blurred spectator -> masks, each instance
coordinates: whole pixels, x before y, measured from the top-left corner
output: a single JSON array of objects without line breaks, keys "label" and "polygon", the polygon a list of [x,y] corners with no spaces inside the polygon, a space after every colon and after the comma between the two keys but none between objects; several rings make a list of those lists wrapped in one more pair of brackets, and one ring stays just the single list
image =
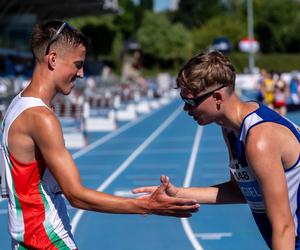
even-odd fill
[{"label": "blurred spectator", "polygon": [[84,139],[84,143],[86,147],[89,143],[89,141],[87,129],[87,120],[90,116],[90,106],[89,101],[85,98],[83,103],[81,119],[81,131],[83,135]]},{"label": "blurred spectator", "polygon": [[79,89],[75,88],[74,88],[69,96],[69,98],[71,105],[71,115],[73,118],[77,120],[81,119],[83,103],[84,103],[84,97]]},{"label": "blurred spectator", "polygon": [[13,77],[17,75],[23,75],[21,76],[31,77],[33,68],[33,59],[30,57],[25,57],[14,55],[2,55],[4,54],[0,55],[0,75],[3,76]]},{"label": "blurred spectator", "polygon": [[264,103],[270,108],[273,108],[274,96],[274,87],[273,80],[270,74],[266,71],[263,79],[262,86],[262,94]]},{"label": "blurred spectator", "polygon": [[7,93],[7,88],[6,84],[0,81],[0,94],[1,96],[5,96]]},{"label": "blurred spectator", "polygon": [[279,114],[284,115],[286,114],[287,108],[287,107],[288,87],[286,82],[282,79],[280,74],[274,74],[273,76],[274,94],[274,103],[273,101],[274,110],[278,112]]},{"label": "blurred spectator", "polygon": [[108,65],[104,65],[102,71],[101,75],[101,79],[103,82],[112,83],[117,81],[115,80],[117,80],[115,75],[113,74],[112,70]]},{"label": "blurred spectator", "polygon": [[95,93],[96,87],[96,83],[95,79],[91,76],[88,76],[85,81],[84,96],[89,100],[91,100]]},{"label": "blurred spectator", "polygon": [[17,73],[15,77],[12,79],[13,83],[13,90],[15,94],[18,93],[23,89],[30,83],[30,79],[24,75],[22,75],[18,73]]},{"label": "blurred spectator", "polygon": [[147,83],[141,73],[142,64],[141,61],[141,52],[137,50],[136,52],[135,50],[132,56],[128,56],[124,58],[122,69],[122,74],[121,79],[122,77],[122,82],[131,83],[135,83],[139,85],[143,91],[147,91]]},{"label": "blurred spectator", "polygon": [[292,72],[292,76],[289,85],[289,89],[292,102],[293,105],[298,105],[300,104],[299,95],[299,85],[298,72]]},{"label": "blurred spectator", "polygon": [[265,69],[261,69],[260,72],[260,74],[255,86],[256,90],[258,90],[257,99],[257,101],[262,102],[264,101],[263,87],[264,81],[268,74],[268,73]]},{"label": "blurred spectator", "polygon": [[170,90],[171,82],[171,75],[170,77],[169,73],[159,73],[157,77],[157,91],[160,96],[161,96],[165,95],[163,94]]}]

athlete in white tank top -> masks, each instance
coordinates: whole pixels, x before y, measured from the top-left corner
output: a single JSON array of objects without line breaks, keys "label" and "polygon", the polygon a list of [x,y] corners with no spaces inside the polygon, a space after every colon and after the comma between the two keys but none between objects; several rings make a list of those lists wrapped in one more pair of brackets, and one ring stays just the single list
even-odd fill
[{"label": "athlete in white tank top", "polygon": [[23,163],[16,160],[14,156],[10,154],[8,139],[9,129],[13,123],[25,110],[36,107],[43,107],[48,108],[41,99],[30,97],[21,97],[20,93],[14,99],[8,109],[2,124],[2,152],[4,163],[8,193],[9,231],[13,240],[13,249],[19,249],[19,247],[46,249],[75,249],[77,248],[73,239],[66,207],[62,195],[61,191],[55,180],[42,159],[29,163]]}]

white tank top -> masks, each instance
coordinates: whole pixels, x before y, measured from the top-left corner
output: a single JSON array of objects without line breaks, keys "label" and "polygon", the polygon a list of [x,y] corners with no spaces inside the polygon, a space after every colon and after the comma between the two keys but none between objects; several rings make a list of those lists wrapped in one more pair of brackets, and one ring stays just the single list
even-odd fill
[{"label": "white tank top", "polygon": [[19,115],[29,108],[38,107],[43,107],[48,108],[44,102],[40,99],[32,97],[22,97],[20,92],[13,100],[8,108],[2,124],[2,146],[1,150],[5,175],[8,197],[9,231],[13,240],[13,250],[21,246],[26,248],[43,249],[54,247],[60,249],[77,249],[71,233],[71,228],[66,207],[61,190],[43,160],[38,160],[31,163],[22,163],[17,160],[9,153],[8,138],[8,134],[10,127]]}]

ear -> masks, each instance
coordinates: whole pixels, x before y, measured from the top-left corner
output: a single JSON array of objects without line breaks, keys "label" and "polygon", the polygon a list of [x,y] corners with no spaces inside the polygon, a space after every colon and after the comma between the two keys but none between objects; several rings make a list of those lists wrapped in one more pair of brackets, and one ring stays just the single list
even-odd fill
[{"label": "ear", "polygon": [[56,60],[57,56],[55,52],[51,52],[47,55],[47,59],[48,67],[53,70],[56,66]]},{"label": "ear", "polygon": [[223,100],[223,98],[222,93],[217,91],[217,93],[216,91],[213,95],[213,97],[215,101],[217,110],[220,110],[221,104]]},{"label": "ear", "polygon": [[213,94],[214,101],[215,99],[216,104],[221,104],[222,100],[223,102],[223,97],[221,92],[217,91]]}]

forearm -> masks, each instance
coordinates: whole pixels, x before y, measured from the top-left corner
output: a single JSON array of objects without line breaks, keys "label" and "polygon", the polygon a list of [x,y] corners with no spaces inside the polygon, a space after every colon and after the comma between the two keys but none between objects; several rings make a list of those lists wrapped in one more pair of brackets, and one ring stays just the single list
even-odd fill
[{"label": "forearm", "polygon": [[81,190],[69,195],[67,197],[72,206],[82,209],[87,210],[110,213],[127,214],[146,214],[150,212],[148,205],[146,200],[126,198],[107,194],[83,187],[81,187]]},{"label": "forearm", "polygon": [[[143,214],[148,213],[148,206],[147,201],[143,200],[133,199],[115,196],[111,195],[84,187],[81,183],[80,175],[78,170],[71,157],[68,151],[64,151],[60,156],[61,157],[55,159],[55,162],[51,162],[52,158],[48,159],[47,165],[51,168],[52,173],[53,173],[65,196],[68,200],[72,206],[82,209],[95,211],[102,212],[112,213],[135,214]],[[61,170],[61,166],[69,166],[62,171]]]},{"label": "forearm", "polygon": [[294,227],[292,226],[286,226],[288,227],[284,227],[279,230],[273,230],[272,233],[272,249],[275,250],[294,250],[295,248],[295,236]]},{"label": "forearm", "polygon": [[200,204],[222,204],[241,203],[245,203],[245,202],[244,198],[235,184],[229,181],[229,182],[224,183],[216,185],[209,187],[200,187],[182,188],[178,188],[178,191],[176,195],[178,197],[185,198],[189,198],[197,200]]}]

